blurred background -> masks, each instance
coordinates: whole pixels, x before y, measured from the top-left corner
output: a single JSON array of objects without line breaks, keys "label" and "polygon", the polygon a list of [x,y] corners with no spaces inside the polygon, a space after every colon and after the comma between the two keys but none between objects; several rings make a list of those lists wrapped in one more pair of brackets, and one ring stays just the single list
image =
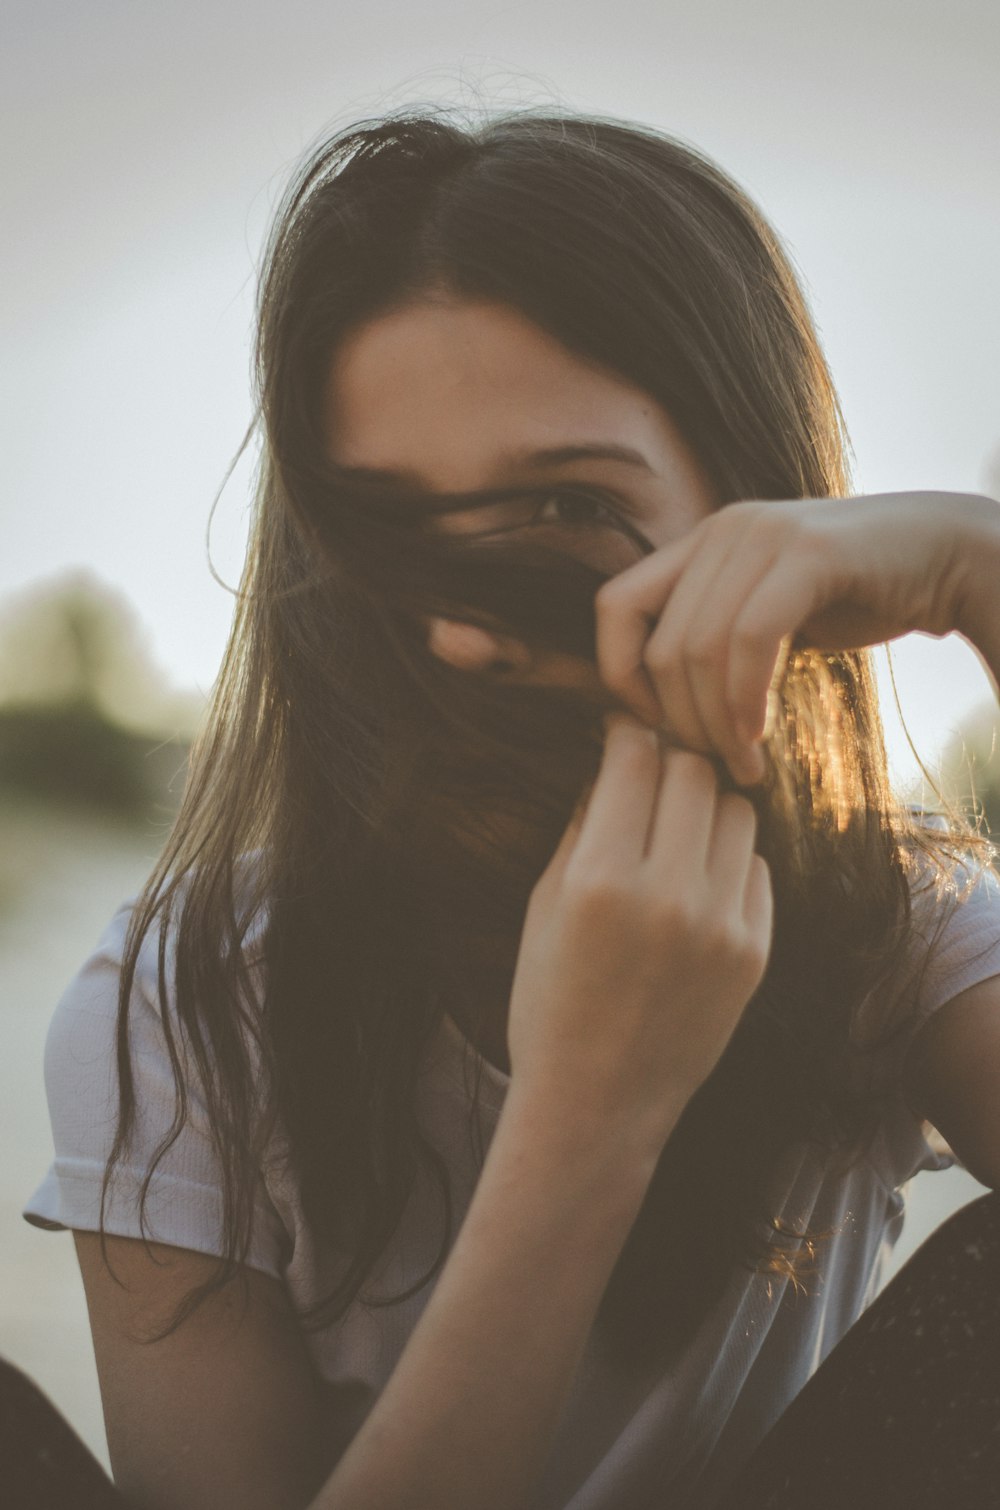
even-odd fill
[{"label": "blurred background", "polygon": [[[449,102],[491,109],[557,105],[650,122],[709,152],[760,202],[798,266],[841,394],[856,453],[856,491],[939,489],[1000,495],[1000,195],[1000,12],[992,0],[840,0],[834,7],[815,0],[620,0],[612,9],[578,0],[419,0],[360,6],[341,0],[170,0],[5,0],[0,146],[6,223],[1,290],[5,376],[0,573],[0,1103],[0,1352],[29,1370],[107,1461],[85,1312],[69,1234],[43,1235],[18,1215],[52,1156],[40,1061],[53,1003],[120,901],[140,887],[164,839],[181,789],[185,759],[225,644],[245,541],[253,448],[225,478],[251,417],[248,366],[255,270],[267,220],[294,162],[321,133],[404,104]],[[894,779],[915,800],[934,800],[920,767],[1000,835],[1000,757],[995,757],[996,711],[982,666],[964,642],[910,636],[879,662]],[[891,1273],[934,1226],[982,1189],[963,1170],[917,1176]]]}]

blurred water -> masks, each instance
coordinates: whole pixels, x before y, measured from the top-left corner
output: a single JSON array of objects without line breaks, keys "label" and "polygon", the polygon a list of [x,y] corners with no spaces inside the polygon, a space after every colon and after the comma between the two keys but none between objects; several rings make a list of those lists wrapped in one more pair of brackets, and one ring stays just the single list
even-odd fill
[{"label": "blurred water", "polygon": [[[147,835],[95,817],[74,816],[23,803],[0,805],[0,1042],[0,1127],[5,1155],[0,1172],[0,1352],[30,1374],[49,1395],[96,1454],[107,1463],[105,1439],[84,1298],[69,1234],[45,1233],[28,1226],[20,1217],[21,1206],[46,1171],[52,1150],[42,1078],[42,1055],[48,1020],[55,1001],[121,901],[140,887],[164,838],[151,828]],[[893,1257],[889,1278],[919,1243],[954,1210],[980,1194],[984,1187],[958,1169],[914,1179],[904,1231]]]}]

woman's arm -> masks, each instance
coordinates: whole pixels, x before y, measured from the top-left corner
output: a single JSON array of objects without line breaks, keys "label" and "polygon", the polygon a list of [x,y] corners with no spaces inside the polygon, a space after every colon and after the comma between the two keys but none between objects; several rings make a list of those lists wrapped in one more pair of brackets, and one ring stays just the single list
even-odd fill
[{"label": "woman's arm", "polygon": [[556,1117],[519,1099],[512,1089],[501,1116],[472,1205],[426,1311],[370,1417],[323,1489],[331,1465],[321,1388],[280,1282],[250,1269],[245,1307],[237,1285],[215,1295],[162,1342],[142,1343],[141,1332],[167,1319],[177,1301],[210,1274],[216,1260],[184,1250],[110,1236],[108,1254],[124,1289],[108,1274],[96,1233],[74,1234],[88,1302],[114,1477],[127,1500],[144,1510],[349,1510],[518,1506],[535,1478],[568,1391],[604,1286],[641,1203],[655,1160],[645,1145],[621,1132],[600,1133],[584,1118]]},{"label": "woman's arm", "polygon": [[[771,896],[767,867],[754,850],[755,816],[748,800],[720,792],[713,765],[693,753],[662,752],[657,738],[629,719],[613,719],[598,779],[531,895],[513,984],[508,1025],[512,1081],[475,1193],[444,1269],[390,1379],[326,1483],[307,1502],[319,1510],[519,1510],[539,1478],[609,1276],[642,1203],[657,1161],[689,1098],[710,1074],[764,972],[770,942]],[[271,1282],[254,1276],[251,1311],[245,1321],[217,1295],[203,1321],[197,1311],[170,1340],[143,1349],[127,1336],[135,1319],[157,1318],[196,1273],[188,1254],[174,1293],[162,1294],[159,1269],[135,1259],[133,1293],[124,1302],[86,1243],[83,1257],[116,1471],[143,1510],[256,1510],[306,1504],[323,1432],[303,1353]]]},{"label": "woman's arm", "polygon": [[994,694],[1000,697],[1000,503],[984,500],[991,507],[979,511],[974,525],[970,528],[966,553],[966,582],[956,619],[955,629],[962,634],[977,651],[992,681]]},{"label": "woman's arm", "polygon": [[[598,652],[604,681],[647,721],[667,727],[682,743],[726,757],[735,779],[753,781],[762,774],[756,742],[765,730],[768,695],[794,637],[822,649],[859,648],[915,630],[941,635],[957,631],[976,649],[997,693],[1000,684],[1000,503],[985,496],[929,492],[733,504],[721,510],[681,539],[612,579],[598,594]],[[984,980],[941,1006],[913,1038],[903,1070],[903,1090],[915,1115],[933,1122],[977,1178],[994,1187],[1000,1180],[1000,977]]]},{"label": "woman's arm", "polygon": [[405,1506],[485,1510],[519,1507],[536,1477],[574,1376],[601,1294],[642,1200],[655,1159],[641,1139],[597,1131],[586,1117],[555,1116],[518,1098],[511,1088],[474,1199],[428,1307],[370,1416],[333,1473],[321,1387],[280,1282],[250,1269],[245,1307],[237,1284],[211,1297],[173,1335],[152,1344],[139,1340],[143,1330],[164,1322],[179,1299],[211,1272],[216,1260],[189,1251],[110,1236],[107,1251],[122,1287],[108,1274],[97,1234],[75,1233],[88,1303],[115,1483],[131,1504],[146,1510],[403,1510]]},{"label": "woman's arm", "polygon": [[212,1274],[218,1260],[193,1251],[116,1236],[106,1238],[113,1275],[103,1260],[98,1233],[75,1231],[74,1236],[87,1299],[113,1475],[124,1497],[144,1510],[302,1510],[329,1472],[320,1386],[280,1281],[251,1269],[243,1270],[247,1283],[245,1307],[237,1284],[211,1295],[173,1334],[156,1343],[141,1340],[167,1322],[179,1301]]},{"label": "woman's arm", "polygon": [[941,1133],[968,1172],[987,1187],[1000,1190],[1000,975],[979,982],[944,1003],[921,1028],[907,1050],[901,1081],[903,1093],[916,1118],[929,1121]]},{"label": "woman's arm", "polygon": [[556,1111],[520,1098],[512,1085],[471,1205],[440,1280],[388,1384],[312,1510],[513,1510],[523,1505],[539,1473],[573,1381],[603,1290],[642,1202],[657,1156],[647,1139],[616,1129],[600,1130],[585,1109],[574,1119],[565,1103]]},{"label": "woman's arm", "polygon": [[996,685],[1000,671],[1000,611],[998,593],[1000,558],[1000,503],[980,495],[924,492],[871,495],[852,498],[739,502],[719,510],[680,539],[610,579],[597,593],[597,649],[602,681],[646,722],[663,729],[684,747],[721,755],[738,783],[751,784],[765,773],[758,741],[767,734],[770,690],[782,671],[793,641],[821,650],[843,650],[875,645],[915,630],[941,636],[957,630],[978,650]]}]

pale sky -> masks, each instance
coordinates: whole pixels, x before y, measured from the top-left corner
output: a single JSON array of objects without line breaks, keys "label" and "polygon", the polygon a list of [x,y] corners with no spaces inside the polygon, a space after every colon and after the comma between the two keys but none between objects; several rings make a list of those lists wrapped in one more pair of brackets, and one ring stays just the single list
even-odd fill
[{"label": "pale sky", "polygon": [[[249,418],[248,360],[254,269],[268,215],[295,160],[324,129],[416,101],[476,100],[489,107],[555,104],[652,123],[706,150],[755,197],[783,237],[804,280],[855,442],[858,490],[940,489],[997,494],[1000,489],[1000,9],[995,0],[847,0],[832,6],[817,0],[623,0],[601,7],[583,0],[397,0],[391,5],[261,0],[5,0],[1,108],[5,226],[1,293],[5,383],[0,597],[72,567],[87,566],[133,600],[159,662],[178,685],[208,688],[218,670],[233,602],[209,573],[204,544],[209,508]],[[904,713],[926,759],[989,688],[977,661],[961,643],[915,641],[896,651]],[[247,468],[226,487],[212,531],[213,558],[222,576],[235,582],[242,555]],[[905,776],[913,765],[888,717],[896,771]]]}]

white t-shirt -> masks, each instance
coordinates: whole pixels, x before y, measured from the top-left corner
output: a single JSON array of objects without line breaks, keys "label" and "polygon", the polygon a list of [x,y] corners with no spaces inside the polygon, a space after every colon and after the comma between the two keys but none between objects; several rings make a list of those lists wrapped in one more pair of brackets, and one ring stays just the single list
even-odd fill
[{"label": "white t-shirt", "polygon": [[[955,1159],[935,1153],[898,1091],[890,1096],[876,1141],[863,1161],[845,1175],[829,1176],[806,1144],[789,1151],[782,1217],[839,1233],[821,1248],[822,1268],[804,1296],[780,1278],[734,1270],[729,1286],[678,1363],[667,1371],[610,1371],[587,1350],[532,1504],[534,1510],[708,1510],[759,1441],[879,1290],[885,1263],[903,1225],[905,1184],[917,1170],[949,1168]],[[125,903],[58,1003],[46,1046],[45,1077],[55,1144],[55,1161],[23,1213],[36,1226],[98,1230],[101,1181],[116,1119],[115,1030],[119,967],[131,903]],[[347,1444],[388,1379],[432,1291],[433,1281],[406,1302],[372,1309],[357,1301],[338,1322],[322,1331],[303,1330],[310,1355],[329,1388],[337,1446]],[[417,1108],[426,1132],[450,1162],[455,1203],[453,1236],[470,1200],[479,1171],[468,1116],[470,1074],[480,1069],[481,1122],[486,1146],[503,1104],[509,1078],[475,1053],[449,1017],[425,1057]],[[112,1234],[138,1237],[137,1196],[149,1157],[172,1121],[175,1092],[158,1007],[155,936],[144,943],[134,996],[133,1053],[139,1111],[133,1154],[112,1189],[105,1227]],[[150,1239],[212,1254],[222,1252],[220,1183],[202,1100],[193,1079],[189,1086],[189,1120],[153,1175],[146,1207]],[[296,1186],[276,1148],[276,1157],[265,1161],[258,1184],[249,1265],[281,1280],[298,1307],[324,1296],[341,1273],[342,1255],[321,1251],[305,1222]],[[950,920],[926,974],[912,1020],[914,1029],[943,1003],[979,980],[1000,973],[1000,883],[989,873],[977,881]],[[400,1228],[365,1293],[395,1295],[425,1274],[440,1240],[440,1197],[430,1180],[418,1182]],[[914,963],[933,920],[933,900],[915,910]],[[910,1034],[891,1049],[897,1069]]]}]

